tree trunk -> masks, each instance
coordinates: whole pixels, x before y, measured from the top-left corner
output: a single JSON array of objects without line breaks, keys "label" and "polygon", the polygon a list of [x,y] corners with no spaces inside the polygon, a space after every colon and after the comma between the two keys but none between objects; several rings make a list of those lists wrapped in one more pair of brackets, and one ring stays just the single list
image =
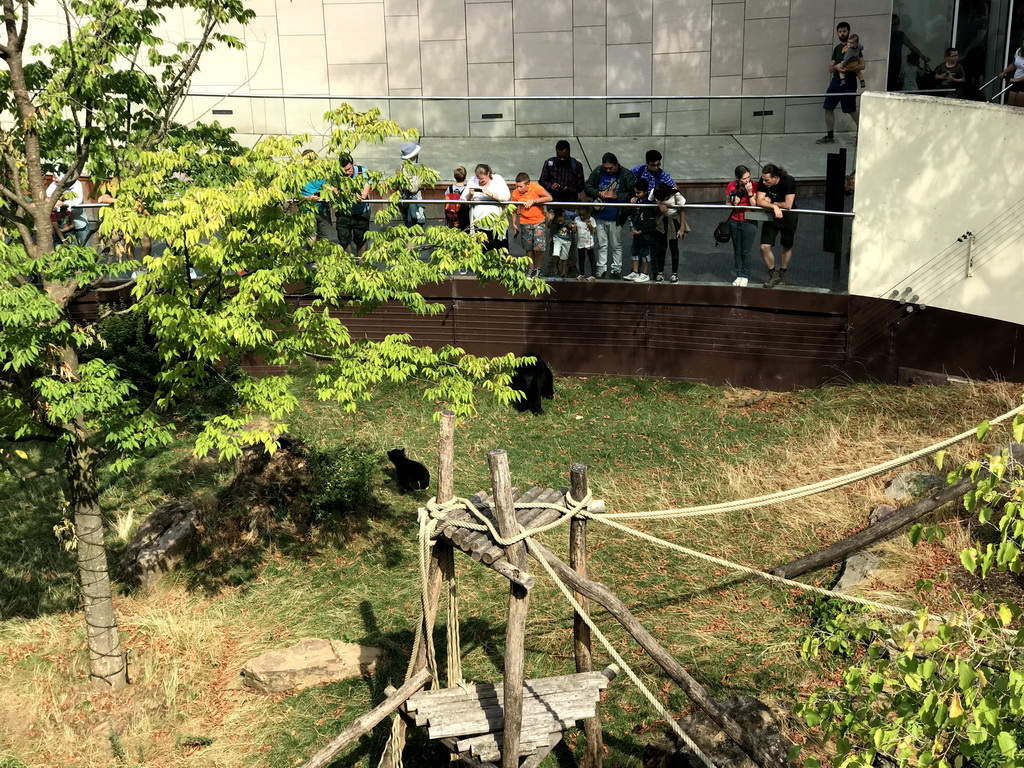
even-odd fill
[{"label": "tree trunk", "polygon": [[82,591],[82,605],[86,627],[90,677],[98,689],[117,691],[127,686],[126,661],[121,647],[114,608],[104,538],[104,532],[98,497],[93,451],[87,444],[75,441],[67,452],[69,500],[74,516],[78,561]]}]

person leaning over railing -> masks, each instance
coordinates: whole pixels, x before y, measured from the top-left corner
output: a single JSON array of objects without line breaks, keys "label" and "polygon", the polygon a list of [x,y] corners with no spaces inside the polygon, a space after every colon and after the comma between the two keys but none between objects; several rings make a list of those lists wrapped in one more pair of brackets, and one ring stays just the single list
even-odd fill
[{"label": "person leaning over railing", "polygon": [[674,187],[664,183],[659,183],[650,192],[648,200],[658,205],[655,228],[652,241],[653,257],[652,256],[653,279],[657,282],[664,282],[666,278],[664,274],[666,247],[671,251],[671,273],[667,280],[672,283],[678,282],[679,260],[679,247],[681,239],[685,237],[688,227],[683,207],[686,203],[685,197]]},{"label": "person leaning over railing", "polygon": [[[467,180],[466,187],[462,195],[463,200],[499,203],[506,202],[511,198],[507,182],[499,175],[494,173],[488,164],[478,164],[475,169],[475,176]],[[488,234],[487,249],[508,248],[507,233],[499,236],[493,226],[504,212],[500,205],[493,205],[472,205],[470,214],[471,228],[482,229]],[[486,217],[495,217],[485,221]],[[491,226],[480,226],[487,223]]]},{"label": "person leaning over railing", "polygon": [[[771,210],[775,217],[763,223],[760,242],[761,254],[768,271],[768,278],[762,287],[771,288],[786,284],[786,272],[793,255],[793,248],[798,220],[798,215],[792,210],[795,206],[796,181],[784,169],[773,164],[767,164],[762,168],[761,183],[755,197],[755,205]],[[772,248],[776,240],[781,234],[782,253],[777,267]]]},{"label": "person leaning over railing", "polygon": [[[594,219],[597,226],[597,261],[600,280],[607,277],[617,279],[621,276],[622,260],[622,228],[628,216],[628,208],[595,208]],[[630,201],[633,191],[634,177],[630,170],[621,166],[613,153],[608,152],[603,155],[601,165],[592,171],[585,184],[585,194],[596,201],[612,203],[626,203]]]}]

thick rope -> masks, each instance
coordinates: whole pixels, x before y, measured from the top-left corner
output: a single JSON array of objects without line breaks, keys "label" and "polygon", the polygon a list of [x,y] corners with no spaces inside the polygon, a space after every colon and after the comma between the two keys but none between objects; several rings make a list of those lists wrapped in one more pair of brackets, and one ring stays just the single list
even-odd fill
[{"label": "thick rope", "polygon": [[[611,520],[606,520],[603,515],[589,518],[662,547],[674,550],[679,552],[767,582],[778,584],[876,609],[893,614],[917,618],[921,614],[917,611],[890,605],[792,580],[697,551],[662,539]],[[947,616],[929,613],[927,618],[942,623],[948,623],[951,619]],[[1003,634],[1016,634],[1016,630],[1002,629]]]},{"label": "thick rope", "polygon": [[[742,500],[690,507],[641,512],[604,513],[600,515],[589,515],[593,519],[603,518],[626,519],[677,518],[701,516],[745,509],[751,509],[781,503],[839,488],[907,464],[937,452],[976,435],[976,427],[945,440],[901,457],[846,475],[794,489]],[[995,425],[1024,412],[1024,404],[988,421],[990,425]]]},{"label": "thick rope", "polygon": [[[438,503],[435,496],[427,501],[427,510],[439,530],[454,527],[483,532],[488,532],[496,543],[504,547],[523,541],[527,538],[561,526],[577,514],[588,515],[586,507],[592,500],[592,495],[588,493],[583,500],[575,500],[568,496],[565,503],[533,502],[516,502],[514,509],[552,509],[562,513],[559,518],[550,523],[523,530],[511,537],[502,537],[491,520],[480,511],[469,498],[455,497],[445,503]],[[449,513],[463,509],[482,522],[476,523],[464,520],[453,520],[448,517]]]},{"label": "thick rope", "polygon": [[707,768],[716,768],[715,764],[681,728],[674,717],[640,679],[596,625],[588,614],[577,601],[569,588],[563,583],[543,556],[537,549],[532,541],[527,540],[526,544],[530,551],[542,566],[562,593],[615,661],[657,712],[662,716],[680,739]]}]

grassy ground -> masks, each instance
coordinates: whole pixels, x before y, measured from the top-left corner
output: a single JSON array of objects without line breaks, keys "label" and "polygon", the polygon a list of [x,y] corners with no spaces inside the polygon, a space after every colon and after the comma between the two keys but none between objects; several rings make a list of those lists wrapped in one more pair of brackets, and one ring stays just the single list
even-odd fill
[{"label": "grassy ground", "polygon": [[[1,479],[0,574],[0,766],[292,766],[300,763],[334,734],[384,697],[383,689],[403,675],[418,611],[416,508],[428,495],[399,497],[383,456],[387,449],[403,446],[410,457],[434,465],[437,440],[433,409],[414,388],[385,390],[357,415],[314,400],[300,380],[303,406],[291,430],[316,449],[358,445],[376,456],[369,513],[345,516],[304,534],[285,532],[233,550],[212,547],[149,592],[120,593],[117,606],[134,684],[117,696],[98,696],[85,685],[84,636],[77,608],[72,559],[53,534],[63,518],[54,481],[19,488]],[[749,393],[667,381],[593,378],[560,380],[556,400],[537,419],[482,401],[478,414],[459,423],[456,440],[456,492],[464,496],[488,488],[486,450],[507,448],[514,485],[562,487],[573,462],[587,463],[593,493],[613,511],[658,509],[741,498],[829,478],[917,449],[1017,405],[1020,391],[1006,384],[893,389],[859,386],[770,395],[752,406],[737,406]],[[613,588],[680,661],[718,697],[750,692],[769,698],[790,698],[814,682],[794,651],[807,621],[805,597],[754,583],[729,583],[728,572],[592,523],[590,535],[591,576]],[[868,511],[882,499],[885,476],[787,505],[714,517],[635,524],[638,528],[726,559],[761,568],[785,562],[862,526]],[[310,635],[378,645],[387,655],[375,677],[326,686],[291,696],[259,696],[242,689],[237,672],[246,659]],[[109,479],[104,495],[112,548],[119,548],[150,509],[170,497],[197,497],[209,523],[218,519],[214,490],[229,481],[232,469],[195,461],[188,454],[190,435],[184,427],[179,442],[126,476]],[[459,558],[464,675],[475,682],[500,678],[508,584],[487,569]],[[527,647],[527,674],[536,677],[572,671],[571,610],[535,565],[539,584],[532,594]],[[622,676],[609,688],[603,712],[609,766],[638,766],[643,745],[665,727]],[[956,558],[946,546],[924,545],[912,550],[902,539],[883,546],[887,566],[867,592],[904,604],[916,576],[932,574]],[[597,621],[673,713],[686,710],[687,700],[602,611],[595,610]],[[383,726],[337,761],[336,766],[374,766],[386,733]],[[423,744],[405,755],[409,767],[433,765],[438,755]],[[546,546],[565,556],[566,531],[558,529],[542,537]],[[559,748],[546,765],[572,765],[568,748]],[[950,453],[974,457],[979,446],[965,445]],[[986,443],[996,446],[1007,434],[994,429]],[[830,584],[831,572],[814,578]]]}]

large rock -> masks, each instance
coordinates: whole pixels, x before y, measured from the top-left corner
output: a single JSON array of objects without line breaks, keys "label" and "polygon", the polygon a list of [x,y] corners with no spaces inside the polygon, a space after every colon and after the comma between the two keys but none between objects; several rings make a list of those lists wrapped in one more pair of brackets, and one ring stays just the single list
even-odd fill
[{"label": "large rock", "polygon": [[867,551],[857,551],[848,556],[844,562],[842,572],[833,590],[838,592],[845,593],[857,586],[867,581],[880,566],[879,559]]},{"label": "large rock", "polygon": [[119,559],[125,581],[145,587],[151,586],[165,573],[173,569],[181,560],[196,536],[198,512],[193,502],[186,500],[175,500],[160,505],[148,516]]},{"label": "large rock", "polygon": [[[782,734],[778,721],[769,708],[755,697],[737,696],[717,703],[740,725],[744,731],[754,736],[765,748],[778,757],[780,764],[787,764],[788,752],[792,745]],[[701,709],[676,721],[682,729],[717,766],[733,768],[759,768]],[[658,739],[645,748],[643,758],[644,768],[704,768],[704,764],[685,746],[676,744],[673,733],[671,738]]]},{"label": "large rock", "polygon": [[251,688],[267,693],[298,691],[302,689],[355,677],[372,675],[382,651],[377,648],[344,642],[312,638],[304,638],[291,647],[266,653],[248,662],[241,671],[244,683]]},{"label": "large rock", "polygon": [[945,478],[935,473],[919,471],[907,471],[899,474],[891,481],[885,490],[884,495],[888,498],[900,503],[909,503],[925,497],[946,486]]}]

